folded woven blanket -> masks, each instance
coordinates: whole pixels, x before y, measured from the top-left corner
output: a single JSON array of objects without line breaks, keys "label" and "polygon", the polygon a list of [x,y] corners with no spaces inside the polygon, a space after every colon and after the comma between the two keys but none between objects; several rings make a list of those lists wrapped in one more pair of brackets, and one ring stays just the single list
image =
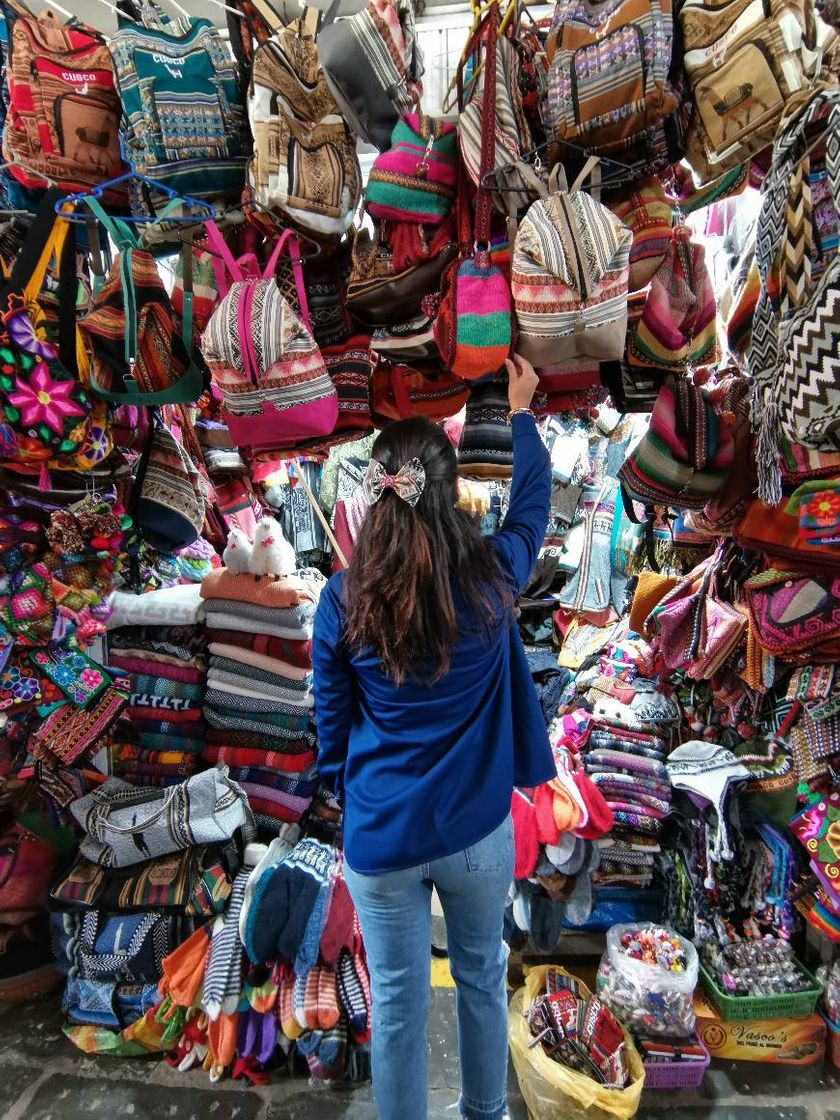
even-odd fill
[{"label": "folded woven blanket", "polygon": [[151,709],[137,709],[129,717],[134,731],[140,736],[150,733],[167,736],[178,735],[188,738],[202,738],[206,729],[204,720],[195,718],[196,713],[183,713],[192,717],[189,721],[175,722],[170,718],[173,713],[161,713],[156,716]]},{"label": "folded woven blanket", "polygon": [[260,697],[237,695],[223,689],[208,689],[206,703],[215,710],[239,714],[256,715],[262,720],[295,730],[304,731],[310,726],[310,711],[282,701],[267,700]]},{"label": "folded woven blanket", "polygon": [[668,781],[668,771],[662,762],[636,755],[632,755],[622,751],[605,750],[586,751],[584,758],[587,770],[591,767],[595,770],[605,770],[611,768],[635,773],[662,781]]},{"label": "folded woven blanket", "polygon": [[317,791],[319,781],[316,770],[312,767],[298,774],[284,774],[260,767],[233,767],[230,774],[231,778],[240,784],[247,783],[282,792],[290,796],[312,798]]},{"label": "folded woven blanket", "polygon": [[205,719],[212,727],[222,730],[239,730],[255,733],[264,737],[263,741],[266,749],[273,749],[272,739],[288,739],[298,741],[304,740],[314,747],[316,740],[314,734],[283,726],[279,723],[272,722],[272,720],[290,720],[290,717],[283,715],[271,716],[263,714],[257,716],[242,712],[232,712],[228,709],[220,710],[211,704],[207,704],[204,709]]},{"label": "folded woven blanket", "polygon": [[242,631],[237,627],[233,629],[222,628],[208,621],[207,639],[212,643],[220,643],[234,646],[306,669],[311,671],[311,661],[312,645],[311,640],[296,638],[290,639],[261,634],[250,634]]},{"label": "folded woven blanket", "polygon": [[153,751],[166,751],[170,750],[191,753],[201,753],[205,744],[203,735],[199,737],[190,737],[173,734],[166,735],[145,732],[137,736],[137,745],[144,750]]},{"label": "folded woven blanket", "polygon": [[[311,687],[313,675],[310,668],[293,664],[277,657],[273,657],[227,643],[212,642],[209,649],[213,658],[229,663],[226,667],[235,666],[237,672],[242,665],[247,665],[255,671],[252,675],[262,679],[279,678],[285,682],[287,687],[297,687],[304,689]],[[268,683],[275,683],[273,679]]]},{"label": "folded woven blanket", "polygon": [[132,686],[133,692],[152,696],[200,700],[204,691],[201,685],[175,681],[164,678],[159,678],[144,672],[144,674],[135,674],[132,679]]},{"label": "folded woven blanket", "polygon": [[311,709],[314,705],[314,699],[311,692],[302,692],[269,684],[263,681],[250,678],[246,672],[224,672],[211,666],[207,682],[209,690],[223,690],[239,696],[260,698],[279,701],[294,707]]},{"label": "folded woven blanket", "polygon": [[208,573],[202,581],[200,594],[205,601],[226,600],[270,608],[285,608],[307,603],[314,607],[317,603],[323,583],[292,576],[279,577],[269,576],[258,577],[248,574],[234,574],[224,567]]},{"label": "folded woven blanket", "polygon": [[[273,611],[264,610],[261,618],[250,618],[242,615],[216,610],[208,610],[208,623],[216,628],[227,629],[238,629],[244,633],[298,640],[310,640],[312,636],[312,626],[311,622],[301,626],[287,626],[281,625],[272,619]],[[258,610],[261,608],[250,608]]]},{"label": "folded woven blanket", "polygon": [[208,617],[215,619],[220,614],[226,614],[256,622],[266,622],[289,629],[300,629],[312,623],[317,607],[312,603],[305,603],[286,608],[276,607],[268,607],[222,599],[208,601],[207,607]]},{"label": "folded woven blanket", "polygon": [[[224,763],[233,768],[259,767],[290,774],[302,773],[312,768],[316,759],[316,752],[306,745],[304,750],[271,750],[246,747],[206,744],[203,753],[204,760],[212,764]],[[291,742],[287,746],[291,748],[299,745]]]},{"label": "folded woven blanket", "polygon": [[186,664],[170,664],[144,657],[125,656],[121,653],[114,652],[109,649],[108,658],[108,665],[129,673],[153,675],[157,678],[187,683],[199,684],[203,682],[205,674],[203,670]]}]

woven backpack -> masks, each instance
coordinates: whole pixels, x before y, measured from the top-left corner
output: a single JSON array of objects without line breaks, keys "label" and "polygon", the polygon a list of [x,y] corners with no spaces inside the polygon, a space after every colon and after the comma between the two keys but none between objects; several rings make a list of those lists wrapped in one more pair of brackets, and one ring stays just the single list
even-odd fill
[{"label": "woven backpack", "polygon": [[763,191],[756,246],[760,283],[747,362],[753,379],[752,418],[758,433],[759,498],[770,506],[780,503],[782,495],[779,458],[781,438],[820,452],[840,451],[840,257],[832,236],[820,237],[816,227],[818,216],[809,175],[818,157],[809,150],[824,143],[827,181],[834,208],[840,207],[840,150],[837,139],[840,128],[840,89],[822,86],[780,128]]},{"label": "woven backpack", "polygon": [[[216,228],[208,222],[208,239],[214,251],[221,256],[234,282],[217,307],[202,338],[202,351],[223,399],[223,415],[233,441],[251,455],[292,447],[298,443],[333,433],[338,419],[338,401],[335,389],[310,330],[297,239],[289,229],[281,235],[263,271],[246,276],[241,261],[236,261]],[[280,292],[274,274],[280,256],[287,243],[291,248],[302,315],[299,319]]]},{"label": "woven backpack", "polygon": [[341,109],[341,113],[361,139],[384,151],[389,145],[392,132],[401,114],[412,110],[422,94],[423,57],[417,41],[413,0],[371,0],[365,7],[348,19],[330,22],[338,5],[337,1],[325,16],[318,40],[320,55],[326,78]]},{"label": "woven backpack", "polygon": [[315,40],[300,20],[294,22],[261,44],[255,52],[248,98],[248,115],[254,139],[254,154],[249,169],[249,178],[258,206],[274,211],[300,229],[322,235],[341,235],[349,228],[361,192],[361,176],[354,139],[325,80]]},{"label": "woven backpack", "polygon": [[514,248],[511,284],[519,330],[517,349],[538,367],[579,360],[609,361],[619,359],[624,351],[627,322],[627,298],[632,232],[608,209],[579,188],[598,160],[590,160],[569,191],[557,190],[532,205],[519,227]]},{"label": "woven backpack", "polygon": [[796,94],[810,88],[818,73],[820,58],[813,8],[807,0],[737,0],[722,6],[711,6],[703,0],[687,0],[679,12],[685,47],[685,68],[695,108],[686,138],[685,155],[699,181],[710,182],[771,145],[788,101]]},{"label": "woven backpack", "polygon": [[587,0],[558,0],[547,45],[550,67],[542,114],[550,137],[607,153],[632,147],[675,112],[680,101],[670,79],[674,32],[671,0],[604,0],[596,5]]},{"label": "woven backpack", "polygon": [[121,18],[119,28],[110,40],[125,128],[125,152],[136,170],[166,184],[177,193],[200,197],[239,197],[243,186],[249,141],[245,112],[238,86],[235,66],[217,30],[208,19],[169,19],[154,0],[120,0],[138,15],[136,23]]},{"label": "woven backpack", "polygon": [[119,175],[123,169],[120,151],[120,103],[115,87],[113,60],[103,38],[89,27],[63,25],[49,12],[40,17],[20,15],[13,22],[8,44],[9,58],[7,67],[8,109],[3,136],[3,155],[7,161],[22,161],[7,172],[28,189],[44,188],[49,178],[68,191],[86,190]]}]

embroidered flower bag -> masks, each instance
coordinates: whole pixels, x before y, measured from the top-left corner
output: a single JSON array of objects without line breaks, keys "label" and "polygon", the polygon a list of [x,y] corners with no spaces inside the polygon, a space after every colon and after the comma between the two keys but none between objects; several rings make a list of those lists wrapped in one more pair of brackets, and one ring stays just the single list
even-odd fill
[{"label": "embroidered flower bag", "polygon": [[[246,276],[241,263],[236,261],[215,226],[208,224],[208,240],[224,261],[234,282],[215,310],[202,339],[203,354],[223,397],[223,416],[235,443],[253,454],[292,447],[298,442],[332,434],[338,420],[338,397],[308,325],[308,310],[297,239],[289,229],[281,235],[263,272]],[[291,251],[302,315],[299,319],[280,292],[274,274],[280,255],[288,243]]]},{"label": "embroidered flower bag", "polygon": [[[47,190],[9,277],[0,288],[0,462],[36,469],[49,465],[73,465],[74,458],[90,441],[93,403],[79,378],[74,313],[75,271],[72,225],[56,217],[54,207],[63,195],[59,190]],[[60,301],[60,321],[57,346],[45,338],[43,316],[37,300],[51,258],[58,258],[62,289],[69,298]]]}]

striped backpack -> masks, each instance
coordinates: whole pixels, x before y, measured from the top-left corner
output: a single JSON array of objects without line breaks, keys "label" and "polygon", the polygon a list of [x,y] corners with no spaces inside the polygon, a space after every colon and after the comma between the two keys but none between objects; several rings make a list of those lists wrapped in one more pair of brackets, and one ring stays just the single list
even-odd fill
[{"label": "striped backpack", "polygon": [[[319,349],[311,334],[297,238],[289,229],[281,235],[262,273],[257,273],[250,258],[235,260],[221,235],[212,223],[207,224],[210,247],[221,256],[234,282],[215,310],[202,338],[202,352],[223,398],[223,415],[233,441],[252,455],[293,447],[301,442],[332,434],[338,421],[338,398]],[[288,244],[291,251],[302,315],[297,315],[280,292],[274,274],[283,249]]]},{"label": "striped backpack", "polygon": [[219,34],[208,19],[169,19],[153,0],[130,0],[127,6],[137,13],[137,23],[124,20],[110,41],[124,117],[126,154],[137,171],[160,181],[178,193],[201,197],[225,196],[239,199],[243,187],[249,138],[235,67]]},{"label": "striped backpack", "polygon": [[[628,149],[645,140],[678,108],[679,97],[672,83],[673,19],[671,0],[605,0],[595,5],[588,0],[558,0],[547,45],[550,64],[548,84],[543,104],[543,116],[549,138],[598,150],[602,154]],[[560,157],[569,155],[560,148]]]},{"label": "striped backpack", "polygon": [[261,44],[255,52],[248,98],[248,115],[254,138],[254,152],[248,175],[258,206],[275,211],[302,230],[321,235],[342,235],[350,226],[361,192],[361,175],[354,139],[326,82],[314,38],[302,22],[297,20]]},{"label": "striped backpack", "polygon": [[627,326],[627,299],[632,232],[609,209],[578,188],[597,160],[590,160],[570,191],[556,190],[530,207],[518,230],[513,253],[511,284],[518,327],[518,352],[539,367],[584,360],[600,362],[620,359],[624,352]]},{"label": "striped backpack", "polygon": [[21,161],[8,167],[8,173],[28,189],[44,188],[50,178],[66,190],[81,191],[120,175],[122,168],[119,131],[121,108],[115,86],[113,61],[104,40],[89,27],[63,25],[49,12],[38,18],[19,13],[11,26],[8,47],[7,84],[8,111],[3,134],[3,156],[8,161]]}]

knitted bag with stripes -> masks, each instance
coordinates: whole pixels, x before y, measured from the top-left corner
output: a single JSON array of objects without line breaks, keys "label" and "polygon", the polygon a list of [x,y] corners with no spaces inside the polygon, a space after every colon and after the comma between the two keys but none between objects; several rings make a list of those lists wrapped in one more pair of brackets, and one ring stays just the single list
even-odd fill
[{"label": "knitted bag with stripes", "polygon": [[[202,350],[214,380],[222,393],[224,418],[234,442],[251,455],[295,446],[299,442],[332,434],[338,419],[338,398],[319,349],[307,324],[308,312],[300,262],[300,250],[293,232],[286,230],[279,240],[263,272],[245,271],[246,258],[236,261],[216,228],[208,222],[208,239],[213,249],[220,254],[234,282],[217,307],[202,338]],[[290,243],[302,312],[298,317],[280,292],[274,274],[282,250]]]},{"label": "knitted bag with stripes", "polygon": [[430,225],[439,225],[449,213],[456,193],[457,177],[457,133],[454,125],[426,117],[418,112],[401,116],[392,134],[391,147],[377,158],[371,170],[365,196],[367,210],[376,218]]},{"label": "knitted bag with stripes", "polygon": [[[489,191],[479,186],[476,193],[474,238],[469,237],[469,218],[466,181],[462,171],[458,203],[458,233],[462,256],[448,270],[444,277],[440,302],[434,326],[435,339],[446,367],[460,378],[473,379],[497,372],[510,354],[513,340],[513,323],[511,291],[506,277],[490,260],[490,234],[492,201]],[[498,4],[494,2],[482,27],[486,47],[482,126],[482,143],[479,185],[493,167],[495,144],[496,66],[496,45],[499,22]],[[472,242],[473,252],[467,247]]]},{"label": "knitted bag with stripes", "polygon": [[698,365],[716,360],[718,356],[715,294],[705,261],[705,251],[701,245],[692,241],[690,231],[680,224],[672,231],[665,259],[650,283],[639,322],[634,331],[629,332],[627,343],[627,362],[631,366],[683,372],[687,365]]},{"label": "knitted bag with stripes", "polygon": [[680,509],[702,509],[721,487],[734,457],[734,441],[732,435],[713,410],[704,389],[682,377],[673,385],[664,385],[660,391],[651,416],[648,430],[620,469],[619,476],[626,495],[647,506],[664,506]]},{"label": "knitted bag with stripes", "polygon": [[521,224],[515,242],[511,282],[518,327],[518,347],[520,353],[539,367],[588,359],[596,361],[618,360],[624,353],[627,319],[627,299],[632,233],[610,210],[579,189],[580,178],[569,192],[560,190],[533,204]]}]

